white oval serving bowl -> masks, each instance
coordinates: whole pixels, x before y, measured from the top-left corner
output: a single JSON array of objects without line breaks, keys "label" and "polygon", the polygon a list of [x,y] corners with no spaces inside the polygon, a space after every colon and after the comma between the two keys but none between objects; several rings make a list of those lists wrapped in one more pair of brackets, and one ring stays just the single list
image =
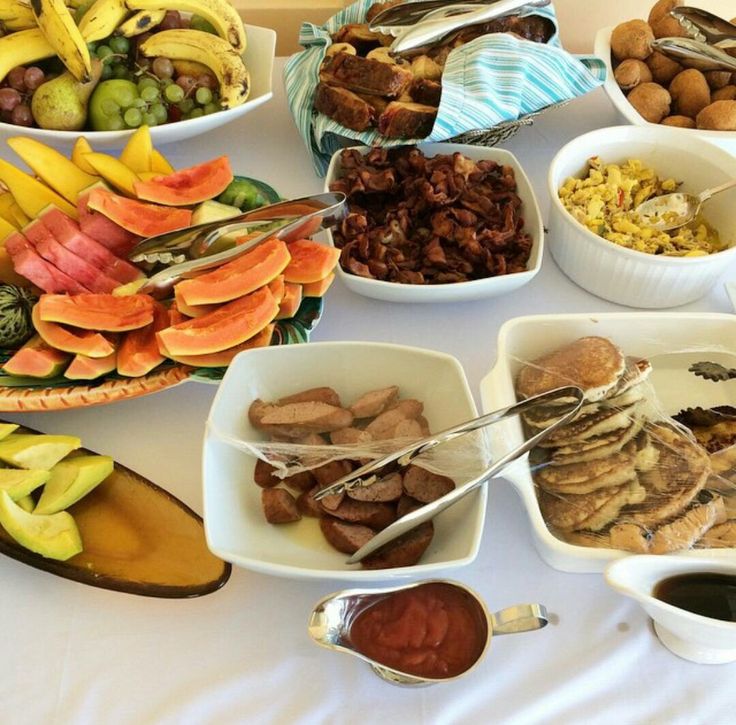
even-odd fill
[{"label": "white oval serving bowl", "polygon": [[678,556],[644,556],[627,557],[608,566],[605,573],[606,582],[620,593],[637,601],[654,621],[655,631],[662,644],[675,654],[687,660],[703,664],[719,664],[736,661],[736,623],[715,619],[690,612],[662,601],[653,596],[654,587],[661,581],[671,577],[696,573],[715,573],[736,576],[736,562],[719,559],[703,558],[695,559]]},{"label": "white oval serving bowl", "polygon": [[[668,128],[658,124],[654,124],[644,119],[628,101],[615,79],[610,44],[610,39],[613,27],[606,27],[598,30],[594,42],[594,54],[600,58],[606,65],[606,79],[604,85],[604,89],[615,108],[628,123],[638,126],[658,128]],[[696,129],[674,128],[675,132],[679,135],[681,144],[686,145],[694,136],[711,142],[736,155],[736,131],[719,131]]]},{"label": "white oval serving bowl", "polygon": [[[526,174],[514,155],[502,149],[460,144],[433,143],[417,145],[427,157],[458,152],[475,161],[488,160],[513,167],[517,185],[517,192],[523,204],[524,229],[531,235],[533,244],[526,271],[451,284],[424,285],[403,284],[366,278],[347,272],[338,265],[337,273],[342,282],[353,292],[372,298],[391,302],[412,303],[432,303],[459,302],[490,298],[510,293],[531,281],[541,267],[543,255],[544,235],[542,218],[532,186]],[[339,178],[341,173],[340,150],[333,155],[326,176],[324,188],[327,192],[331,183]],[[364,154],[371,149],[367,146],[350,147]],[[334,245],[332,235],[328,232],[330,243]]]},{"label": "white oval serving bowl", "polygon": [[563,206],[557,191],[568,177],[582,178],[586,172],[588,158],[598,155],[604,163],[621,163],[629,159],[639,159],[654,170],[660,178],[672,177],[683,183],[679,190],[696,193],[736,177],[736,157],[699,137],[693,136],[685,143],[679,130],[650,124],[646,127],[622,126],[598,129],[577,137],[561,148],[552,160],[548,174],[548,189],[551,198],[548,243],[554,259],[565,274],[577,284],[593,294],[618,304],[641,308],[662,308],[678,306],[694,301],[709,292],[730,264],[736,261],[736,189],[717,195],[704,206],[704,215],[731,246],[723,251],[702,257],[671,257],[649,254],[625,248],[599,237],[574,218]]},{"label": "white oval serving bowl", "polygon": [[435,537],[417,565],[393,569],[369,570],[345,563],[347,556],[333,549],[322,536],[316,519],[305,518],[293,524],[271,525],[265,520],[261,503],[261,488],[253,482],[254,456],[227,443],[226,439],[263,440],[263,434],[253,428],[246,413],[253,399],[273,400],[298,391],[320,386],[332,386],[346,404],[363,392],[398,384],[402,398],[416,398],[424,403],[424,413],[434,433],[477,416],[477,410],[462,367],[454,357],[430,350],[390,344],[359,342],[327,342],[251,349],[235,357],[223,378],[209,414],[204,441],[203,466],[204,524],[209,548],[222,559],[252,570],[283,577],[359,581],[383,581],[420,575],[424,576],[470,564],[477,556],[484,523],[487,493],[485,485],[434,518]]},{"label": "white oval serving bowl", "polygon": [[[210,132],[240,118],[272,98],[272,78],[276,39],[276,31],[258,26],[245,25],[247,44],[243,58],[250,75],[251,91],[248,100],[239,106],[200,117],[157,126],[150,128],[152,142],[156,147],[177,142]],[[63,149],[70,149],[80,135],[85,136],[95,150],[122,148],[135,129],[116,131],[60,131],[22,127],[0,122],[0,138],[22,135],[34,138],[39,141]]]}]

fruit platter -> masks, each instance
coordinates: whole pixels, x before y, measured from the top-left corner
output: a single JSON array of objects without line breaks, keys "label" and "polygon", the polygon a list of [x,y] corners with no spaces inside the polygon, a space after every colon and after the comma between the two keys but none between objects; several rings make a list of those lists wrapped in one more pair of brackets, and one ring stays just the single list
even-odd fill
[{"label": "fruit platter", "polygon": [[[7,144],[37,174],[35,178],[8,162],[0,160],[0,178],[8,190],[1,196],[2,288],[7,333],[2,340],[0,386],[4,409],[33,410],[96,404],[152,392],[191,378],[216,381],[237,352],[255,347],[306,341],[322,311],[322,297],[334,278],[333,270],[339,251],[308,239],[287,243],[271,238],[229,262],[179,283],[163,294],[164,300],[139,291],[157,267],[152,261],[136,266],[126,257],[144,239],[207,223],[220,222],[279,200],[278,192],[259,180],[234,176],[226,156],[176,172],[153,146],[147,125],[132,135],[119,157],[94,151],[83,136],[76,142],[70,158],[31,138],[13,136]],[[219,249],[236,247],[246,237],[220,242]]]}]

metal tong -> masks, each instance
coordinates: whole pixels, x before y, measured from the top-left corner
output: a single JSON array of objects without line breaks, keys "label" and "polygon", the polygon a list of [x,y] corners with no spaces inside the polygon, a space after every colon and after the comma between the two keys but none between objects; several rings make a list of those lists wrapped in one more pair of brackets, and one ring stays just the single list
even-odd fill
[{"label": "metal tong", "polygon": [[317,493],[313,498],[320,500],[328,496],[371,485],[387,475],[407,466],[420,455],[444,443],[497,422],[509,416],[522,413],[540,405],[564,398],[573,398],[575,402],[563,407],[569,409],[557,422],[528,439],[518,447],[499,459],[480,475],[456,488],[440,498],[405,515],[378,533],[346,561],[350,564],[357,563],[384,545],[437,515],[492,478],[498,476],[505,467],[525,454],[559,428],[572,420],[584,403],[584,392],[576,386],[567,386],[541,394],[458,425],[409,445],[395,452],[361,467]]},{"label": "metal tong", "polygon": [[680,24],[692,39],[723,49],[736,47],[736,25],[710,12],[694,7],[685,6],[673,8],[669,14],[678,20]]},{"label": "metal tong", "polygon": [[717,70],[736,71],[736,59],[720,48],[710,45],[706,42],[684,37],[667,37],[656,39],[652,43],[652,48],[677,61],[689,67],[693,67],[702,71]]},{"label": "metal tong", "polygon": [[[543,7],[549,4],[550,0],[493,0],[489,3],[467,2],[440,5],[420,2],[407,4],[408,10],[405,15],[399,15],[397,8],[403,8],[403,4],[379,13],[369,27],[373,30],[398,35],[390,47],[391,51],[396,54],[410,53],[437,43],[454,31],[517,12],[528,7]],[[414,7],[418,5],[423,6],[424,12]],[[393,23],[387,22],[386,18],[393,19]],[[392,9],[397,14],[391,15]]]},{"label": "metal tong", "polygon": [[[342,193],[329,192],[281,202],[247,212],[237,217],[190,227],[143,240],[130,253],[129,258],[135,262],[163,263],[171,265],[150,277],[138,291],[158,296],[166,294],[177,281],[221,265],[242,255],[268,238],[275,237],[288,242],[311,236],[320,230],[334,226],[346,217],[348,211],[346,196]],[[225,235],[244,232],[265,229],[248,241],[215,254],[207,254],[214,244]]]}]

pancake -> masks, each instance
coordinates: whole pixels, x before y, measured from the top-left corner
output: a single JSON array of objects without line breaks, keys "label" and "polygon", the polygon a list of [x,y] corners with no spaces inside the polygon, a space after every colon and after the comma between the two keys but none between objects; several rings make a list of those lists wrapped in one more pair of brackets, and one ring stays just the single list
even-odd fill
[{"label": "pancake", "polygon": [[621,396],[633,388],[640,385],[648,378],[652,371],[652,365],[647,359],[639,359],[627,356],[626,359],[624,372],[611,394],[612,397]]},{"label": "pancake", "polygon": [[696,544],[697,548],[731,548],[736,547],[736,520],[732,519],[720,524],[715,525],[706,532]]},{"label": "pancake", "polygon": [[634,478],[626,485],[614,496],[580,524],[579,528],[595,532],[601,530],[609,524],[616,520],[624,506],[638,503],[644,500],[646,493],[645,489],[640,485],[638,479]]},{"label": "pancake", "polygon": [[654,533],[650,546],[650,552],[654,554],[661,554],[690,548],[711,528],[716,524],[725,523],[726,517],[722,496],[703,489],[683,513],[673,520],[659,527]]},{"label": "pancake", "polygon": [[554,466],[594,460],[607,457],[622,450],[624,446],[639,434],[643,425],[643,420],[632,420],[629,426],[602,436],[598,436],[588,439],[584,443],[560,447],[552,451],[549,463]]},{"label": "pancake", "polygon": [[630,427],[636,418],[638,405],[634,404],[621,409],[606,409],[579,419],[556,430],[537,445],[543,448],[555,448],[584,443],[593,438]]},{"label": "pancake", "polygon": [[635,439],[636,450],[635,459],[635,466],[637,471],[642,472],[646,472],[651,470],[655,467],[659,460],[659,451],[653,444],[651,438],[645,428],[638,433]]},{"label": "pancake", "polygon": [[[533,361],[522,368],[517,376],[516,385],[517,392],[521,397],[526,398],[549,391],[562,386],[576,385],[584,391],[586,400],[595,401],[603,399],[618,383],[626,368],[626,364],[623,354],[611,341],[601,337],[583,337]],[[574,402],[573,399],[559,399],[560,403]]]}]

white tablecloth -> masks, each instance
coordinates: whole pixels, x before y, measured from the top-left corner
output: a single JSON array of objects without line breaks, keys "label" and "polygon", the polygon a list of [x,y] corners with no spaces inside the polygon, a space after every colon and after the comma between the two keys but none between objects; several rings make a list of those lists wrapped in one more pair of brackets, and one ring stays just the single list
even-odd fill
[{"label": "white tablecloth", "polygon": [[[304,582],[275,578],[237,569],[221,591],[195,600],[159,600],[99,590],[52,576],[0,557],[0,722],[4,725],[190,723],[481,723],[734,723],[736,665],[700,666],[676,658],[659,643],[643,610],[606,587],[601,576],[564,574],[546,567],[533,549],[525,513],[511,486],[499,481],[490,491],[487,525],[477,562],[451,575],[478,590],[493,610],[519,602],[544,602],[555,623],[539,632],[496,639],[479,669],[460,681],[424,689],[399,689],[376,678],[364,663],[320,649],[308,640],[305,621],[314,601],[341,587],[334,582]],[[506,319],[525,314],[622,309],[593,297],[566,279],[547,254],[542,271],[531,284],[502,299],[452,305],[399,306],[354,296],[337,282],[326,297],[326,311],[313,340],[378,340],[430,347],[458,357],[477,396],[479,382],[494,361],[497,330]],[[166,392],[105,407],[57,413],[5,416],[42,430],[79,434],[88,448],[107,453],[173,492],[196,510],[201,511],[200,447],[204,422],[215,391],[213,386],[186,384]],[[275,99],[244,120],[209,135],[163,150],[179,168],[228,152],[238,172],[267,180],[289,197],[321,190],[289,116],[277,77]],[[546,170],[555,151],[568,140],[587,130],[620,122],[601,89],[538,120],[505,145],[520,158],[532,180],[547,218]],[[730,311],[721,286],[686,310]]]}]

